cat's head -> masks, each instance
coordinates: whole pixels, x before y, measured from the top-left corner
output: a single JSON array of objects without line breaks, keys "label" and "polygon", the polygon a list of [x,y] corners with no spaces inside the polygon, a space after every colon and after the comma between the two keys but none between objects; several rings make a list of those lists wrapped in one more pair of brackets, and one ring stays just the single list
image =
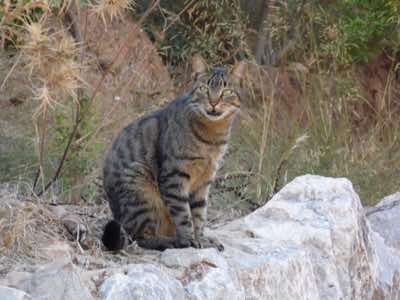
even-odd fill
[{"label": "cat's head", "polygon": [[243,75],[245,66],[244,62],[237,63],[229,73],[225,68],[213,68],[208,71],[206,65],[201,57],[196,55],[192,60],[192,66],[195,82],[192,94],[192,99],[191,103],[192,107],[195,112],[212,121],[220,120],[236,114],[240,109],[239,83]]}]

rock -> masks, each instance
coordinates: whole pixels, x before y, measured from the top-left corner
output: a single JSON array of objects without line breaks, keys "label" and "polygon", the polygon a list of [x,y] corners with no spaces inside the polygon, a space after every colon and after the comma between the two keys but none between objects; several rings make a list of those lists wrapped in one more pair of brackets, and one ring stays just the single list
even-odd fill
[{"label": "rock", "polygon": [[63,260],[67,262],[72,260],[72,256],[73,250],[71,246],[67,243],[62,241],[56,241],[46,247],[42,248],[41,249],[41,250],[46,258],[53,261],[59,261]]},{"label": "rock", "polygon": [[61,205],[53,205],[49,206],[49,209],[55,216],[56,217],[61,220],[62,218],[68,214],[68,211]]},{"label": "rock", "polygon": [[[365,218],[358,195],[354,192],[351,182],[341,178],[336,179],[307,175],[297,178],[287,185],[267,204],[244,218],[233,222],[219,229],[217,233],[224,242],[227,250],[224,254],[230,264],[235,267],[246,290],[246,298],[255,299],[261,297],[265,299],[291,299],[295,298],[310,299],[370,299],[375,288],[376,258],[370,238],[370,230]],[[288,288],[288,294],[284,294],[284,288]]]},{"label": "rock", "polygon": [[181,281],[184,285],[186,291],[191,299],[244,299],[244,290],[235,271],[228,264],[226,260],[220,255],[216,249],[197,249],[189,248],[187,249],[171,249],[163,252],[161,258],[161,263],[173,268],[183,268],[184,270],[179,276]]},{"label": "rock", "polygon": [[[102,299],[122,299],[140,295],[144,299],[156,299],[160,294],[170,296],[171,291],[179,291],[179,297],[187,299],[371,299],[378,299],[394,293],[398,278],[389,278],[385,289],[379,285],[379,272],[384,266],[379,266],[379,256],[374,249],[376,233],[371,230],[358,196],[354,191],[351,182],[342,178],[327,178],[318,176],[306,175],[295,179],[281,190],[269,203],[247,216],[227,224],[208,234],[218,237],[224,243],[225,251],[221,253],[213,249],[173,249],[164,251],[158,260],[163,267],[143,265],[133,265],[127,275],[121,273],[108,278],[101,286],[100,293]],[[137,275],[133,276],[134,269]],[[173,277],[179,280],[178,284]]]},{"label": "rock", "polygon": [[28,300],[33,299],[29,295],[22,291],[14,288],[2,286],[0,286],[0,299],[3,300]]},{"label": "rock", "polygon": [[29,277],[32,275],[28,272],[22,271],[10,271],[5,278],[0,281],[0,285],[3,285],[12,287],[16,287],[18,286]]},{"label": "rock", "polygon": [[61,220],[63,224],[71,235],[73,239],[82,242],[86,239],[86,236],[88,231],[86,227],[78,216],[73,214],[68,214],[61,219]]},{"label": "rock", "polygon": [[[135,247],[122,252],[118,255],[104,254],[102,263],[80,263],[86,270],[81,270],[70,262],[62,264],[56,245],[49,253],[56,258],[57,263],[34,270],[10,273],[0,284],[12,287],[26,292],[34,299],[100,299],[104,300],[123,299],[216,299],[220,300],[247,299],[356,299],[368,300],[393,299],[400,300],[400,257],[396,248],[397,226],[391,230],[379,226],[393,227],[396,222],[397,201],[394,196],[386,199],[376,207],[367,211],[368,220],[351,183],[346,179],[306,175],[297,178],[288,184],[264,206],[247,216],[221,226],[217,229],[206,231],[207,235],[217,237],[225,246],[224,253],[213,249],[170,249],[163,252],[145,250]],[[385,224],[379,214],[394,220]],[[79,264],[75,254],[74,263]],[[66,249],[60,245],[61,253]],[[368,221],[372,217],[372,226]]]},{"label": "rock", "polygon": [[155,299],[176,300],[185,299],[185,295],[183,287],[177,279],[167,273],[160,267],[149,264],[136,264],[131,266],[130,266],[127,275],[121,274],[115,274],[104,281],[100,288],[100,298],[103,300],[138,299]]},{"label": "rock", "polygon": [[378,233],[382,236],[384,240],[386,245],[391,247],[397,250],[400,257],[400,191],[394,194],[384,198],[374,207],[366,210],[366,214],[373,230]]},{"label": "rock", "polygon": [[56,205],[54,206],[50,206],[50,211],[58,218],[68,231],[71,235],[73,240],[76,240],[82,242],[86,239],[86,236],[88,231],[86,227],[83,223],[81,219],[78,215],[71,213],[64,207],[60,205]]},{"label": "rock", "polygon": [[79,299],[81,300],[92,299],[91,295],[86,287],[82,285],[80,277],[79,270],[71,263],[58,262],[42,266],[24,280],[21,280],[16,287],[30,294],[34,299],[47,300],[62,300]]},{"label": "rock", "polygon": [[386,245],[384,239],[377,233],[373,232],[372,239],[377,256],[378,263],[377,266],[377,292],[381,297],[377,299],[400,299],[400,257],[396,251],[396,250]]},{"label": "rock", "polygon": [[[309,255],[297,247],[288,247],[272,248],[265,244],[263,245],[257,241],[252,245],[249,243],[241,249],[228,247],[226,255],[230,256],[228,259],[232,265],[237,264],[236,271],[245,290],[246,299],[294,299],[301,297],[304,299],[320,299],[320,294],[317,286],[312,264]],[[253,250],[249,250],[254,246]],[[248,250],[252,251],[249,254]]]},{"label": "rock", "polygon": [[378,282],[381,298],[386,299],[400,299],[400,192],[387,197],[386,197],[374,207],[366,209],[366,214],[372,229],[374,231],[373,236],[374,248],[377,254],[378,260]]}]

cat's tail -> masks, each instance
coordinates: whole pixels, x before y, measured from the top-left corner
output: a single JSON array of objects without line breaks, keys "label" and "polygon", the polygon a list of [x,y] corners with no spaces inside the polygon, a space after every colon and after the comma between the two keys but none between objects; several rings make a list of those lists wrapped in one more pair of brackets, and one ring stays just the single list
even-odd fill
[{"label": "cat's tail", "polygon": [[103,232],[102,241],[104,245],[108,250],[113,251],[121,250],[124,246],[127,241],[127,240],[125,232],[119,222],[115,221],[116,220],[110,220],[106,225]]}]

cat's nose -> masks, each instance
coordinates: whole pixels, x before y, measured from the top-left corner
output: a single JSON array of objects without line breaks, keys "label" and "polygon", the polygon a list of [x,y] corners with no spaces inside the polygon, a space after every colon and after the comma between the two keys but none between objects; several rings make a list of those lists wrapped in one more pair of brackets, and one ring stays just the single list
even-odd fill
[{"label": "cat's nose", "polygon": [[218,104],[220,100],[219,98],[213,98],[215,99],[210,99],[209,102],[210,104],[213,108],[218,105]]}]

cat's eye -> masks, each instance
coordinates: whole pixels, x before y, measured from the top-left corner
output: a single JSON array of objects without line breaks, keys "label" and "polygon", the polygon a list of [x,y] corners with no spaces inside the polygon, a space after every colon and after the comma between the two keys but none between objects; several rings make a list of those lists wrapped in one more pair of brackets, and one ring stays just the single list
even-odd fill
[{"label": "cat's eye", "polygon": [[200,87],[198,88],[200,92],[205,93],[207,93],[208,89],[208,86],[206,85],[200,85],[202,86],[198,86]]},{"label": "cat's eye", "polygon": [[226,89],[222,92],[224,93],[222,94],[224,98],[229,98],[227,99],[232,98],[237,96],[237,95],[235,91],[230,89]]}]

